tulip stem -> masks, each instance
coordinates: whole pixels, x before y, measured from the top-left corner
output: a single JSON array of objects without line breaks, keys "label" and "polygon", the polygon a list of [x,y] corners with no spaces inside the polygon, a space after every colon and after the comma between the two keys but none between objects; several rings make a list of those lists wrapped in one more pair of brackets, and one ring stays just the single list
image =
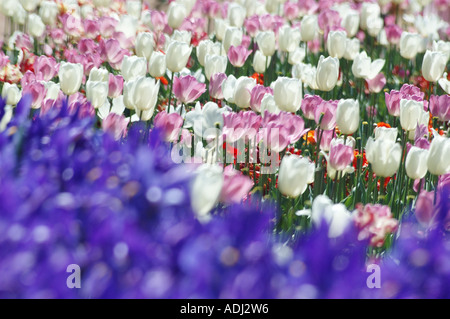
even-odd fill
[{"label": "tulip stem", "polygon": [[173,86],[174,72],[172,72],[170,82],[170,87],[168,99],[168,107],[167,109],[169,113],[170,110],[171,101]]}]

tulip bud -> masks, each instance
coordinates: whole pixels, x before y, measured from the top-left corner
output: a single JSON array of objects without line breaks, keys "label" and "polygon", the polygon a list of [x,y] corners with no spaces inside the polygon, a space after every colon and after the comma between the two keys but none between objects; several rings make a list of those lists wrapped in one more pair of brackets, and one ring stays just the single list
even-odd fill
[{"label": "tulip bud", "polygon": [[207,55],[205,59],[205,75],[208,80],[209,81],[214,74],[219,73],[225,73],[228,61],[227,57],[223,56],[215,55]]},{"label": "tulip bud", "polygon": [[408,153],[406,157],[405,166],[408,177],[415,180],[417,179],[421,179],[425,176],[427,172],[427,168],[428,150],[424,149],[414,146],[412,146]]},{"label": "tulip bud", "polygon": [[420,117],[424,111],[423,101],[417,101],[413,100],[401,99],[400,102],[400,122],[403,129],[407,131],[415,130]]},{"label": "tulip bud", "polygon": [[249,108],[250,106],[251,93],[252,89],[256,86],[256,80],[252,78],[243,76],[239,78],[238,78],[235,84],[234,95],[234,103],[240,108]]},{"label": "tulip bud", "polygon": [[271,60],[271,56],[266,58],[261,51],[257,50],[254,55],[254,57],[252,65],[254,70],[258,73],[265,73],[266,69],[270,64]]},{"label": "tulip bud", "polygon": [[83,75],[83,68],[82,64],[76,63],[69,63],[64,61],[60,63],[58,75],[60,84],[61,86],[61,90],[67,95],[71,95],[77,92],[81,86]]},{"label": "tulip bud", "polygon": [[30,33],[32,36],[37,38],[41,37],[44,33],[46,28],[44,23],[39,15],[33,13],[28,16],[28,26]]},{"label": "tulip bud", "polygon": [[182,23],[186,17],[187,15],[187,11],[185,6],[176,2],[172,2],[169,6],[167,14],[168,20],[168,25],[173,29],[177,29]]},{"label": "tulip bud", "polygon": [[86,84],[86,96],[87,100],[91,102],[91,104],[94,108],[98,108],[102,106],[107,100],[108,93],[109,89],[108,82],[98,81],[93,81],[89,80]]},{"label": "tulip bud", "polygon": [[160,85],[160,81],[155,81],[155,79],[146,77],[141,77],[136,79],[133,92],[133,101],[136,109],[142,111],[147,111],[149,116],[143,120],[148,120],[153,113],[157,100]]},{"label": "tulip bud", "polygon": [[346,49],[344,54],[343,57],[347,60],[353,61],[359,53],[360,49],[360,43],[359,39],[355,38],[351,39],[346,39]]},{"label": "tulip bud", "polygon": [[89,81],[95,81],[108,82],[109,80],[109,73],[106,69],[93,67],[90,72],[89,75]]},{"label": "tulip bud", "polygon": [[11,84],[7,82],[3,83],[2,93],[1,95],[3,99],[6,99],[6,104],[12,106],[16,105],[20,100],[22,96],[21,92],[16,84]]},{"label": "tulip bud", "polygon": [[43,22],[47,25],[53,26],[56,24],[59,11],[58,7],[56,2],[50,1],[42,1],[39,8],[39,14]]},{"label": "tulip bud", "polygon": [[192,47],[185,43],[184,42],[172,41],[167,49],[166,56],[166,64],[168,69],[172,72],[179,72],[186,67],[188,61],[192,51]]},{"label": "tulip bud", "polygon": [[259,49],[263,54],[265,56],[272,56],[275,52],[275,35],[273,31],[263,31],[265,32],[260,32],[256,37],[256,41],[258,45]]},{"label": "tulip bud", "polygon": [[295,155],[285,155],[281,162],[278,178],[278,186],[279,190],[283,195],[295,198],[304,193],[308,185],[314,182],[315,165],[309,159]]},{"label": "tulip bud", "polygon": [[193,182],[191,190],[191,202],[192,208],[199,218],[205,218],[211,209],[217,204],[223,185],[223,177],[222,168],[214,165],[204,164],[197,171],[197,175]]},{"label": "tulip bud", "polygon": [[359,126],[360,118],[360,114],[359,101],[352,99],[343,99],[339,101],[336,113],[336,123],[341,133],[348,135],[355,133]]},{"label": "tulip bud", "polygon": [[335,86],[337,82],[339,74],[339,59],[331,57],[324,58],[324,56],[321,56],[317,66],[316,77],[316,82],[319,90],[324,91],[331,91]]},{"label": "tulip bud", "polygon": [[124,56],[122,63],[121,68],[122,75],[125,81],[129,81],[139,77],[144,76],[147,72],[147,63],[145,58],[144,57],[132,56]]},{"label": "tulip bud", "polygon": [[348,38],[354,37],[359,29],[360,17],[359,13],[356,11],[351,11],[350,13],[346,14],[341,23],[341,26],[346,30]]},{"label": "tulip bud", "polygon": [[420,43],[422,39],[420,35],[416,33],[411,33],[404,31],[401,36],[400,41],[400,54],[403,58],[408,59],[414,59],[417,54],[419,49]]},{"label": "tulip bud", "polygon": [[246,16],[246,8],[245,8],[239,4],[234,2],[233,2],[229,4],[228,9],[228,19],[230,23],[231,26],[234,26],[240,28],[243,26],[244,20]]},{"label": "tulip bud", "polygon": [[203,94],[206,90],[206,85],[197,81],[194,76],[189,75],[178,77],[174,77],[173,88],[173,92],[177,99],[184,104],[188,104],[193,102]]},{"label": "tulip bud", "polygon": [[402,150],[401,145],[390,140],[384,139],[378,139],[374,140],[371,136],[366,145],[366,155],[367,161],[371,164],[373,172],[378,176],[383,177],[389,177],[393,175],[399,169],[402,154]]},{"label": "tulip bud", "polygon": [[279,49],[283,52],[293,52],[299,45],[301,36],[300,31],[298,28],[292,28],[288,25],[284,25],[279,29],[278,34],[278,41]]},{"label": "tulip bud", "polygon": [[145,57],[147,61],[149,60],[153,52],[155,45],[154,41],[153,34],[149,32],[140,32],[136,38],[136,45],[135,43],[136,55],[139,57]]},{"label": "tulip bud", "polygon": [[430,173],[434,175],[442,175],[446,174],[450,172],[450,139],[446,137],[441,136],[435,132],[435,134],[430,146],[428,159],[427,160],[427,166]]},{"label": "tulip bud", "polygon": [[445,69],[447,60],[444,53],[438,51],[434,52],[427,50],[424,56],[422,67],[422,74],[425,79],[430,82],[436,82],[442,75]]},{"label": "tulip bud", "polygon": [[317,36],[319,27],[318,24],[318,19],[316,15],[306,15],[302,18],[300,31],[301,33],[301,37],[302,41],[307,42],[314,40]]},{"label": "tulip bud", "polygon": [[239,46],[242,42],[243,36],[243,34],[242,30],[236,27],[228,27],[226,30],[223,41],[223,46],[226,52],[228,52],[228,51],[231,46],[235,46],[235,47]]},{"label": "tulip bud", "polygon": [[234,67],[242,67],[250,54],[251,54],[252,50],[248,50],[245,46],[241,45],[237,47],[232,46],[230,47],[227,55],[230,62]]},{"label": "tulip bud", "polygon": [[150,75],[155,78],[162,77],[166,72],[166,55],[158,51],[154,51],[156,52],[153,52],[149,60],[148,65],[148,70]]},{"label": "tulip bud", "polygon": [[295,113],[299,109],[301,105],[303,96],[302,91],[302,84],[300,80],[286,77],[278,77],[274,84],[274,97],[276,104],[279,109],[283,111]]},{"label": "tulip bud", "polygon": [[327,42],[327,46],[328,52],[330,56],[338,58],[342,58],[345,53],[346,49],[346,41],[347,37],[345,31],[330,31],[328,34]]}]

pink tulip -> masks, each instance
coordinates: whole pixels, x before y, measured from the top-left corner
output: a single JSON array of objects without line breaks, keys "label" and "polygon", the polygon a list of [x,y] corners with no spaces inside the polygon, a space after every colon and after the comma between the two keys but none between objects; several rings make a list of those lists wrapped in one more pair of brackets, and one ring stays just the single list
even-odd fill
[{"label": "pink tulip", "polygon": [[99,46],[95,41],[91,39],[83,38],[78,42],[78,46],[77,47],[79,52],[83,54],[87,54],[88,53],[93,54],[99,52]]},{"label": "pink tulip", "polygon": [[386,106],[390,115],[398,117],[400,116],[400,101],[402,98],[402,94],[398,91],[393,90],[389,93],[385,92],[385,100]]},{"label": "pink tulip", "polygon": [[322,130],[333,130],[336,126],[336,114],[338,101],[323,101],[318,106],[315,111],[314,120],[319,125]]},{"label": "pink tulip", "polygon": [[110,39],[106,40],[100,40],[100,55],[103,60],[108,62],[111,66],[113,68],[117,70],[121,68],[122,61],[125,55],[129,55],[128,51],[121,48],[120,43],[115,39]]},{"label": "pink tulip", "polygon": [[231,64],[236,67],[242,67],[250,54],[251,54],[252,50],[247,50],[246,46],[242,45],[240,45],[236,47],[232,45],[229,49],[227,56]]},{"label": "pink tulip", "polygon": [[103,62],[102,59],[98,53],[93,53],[95,54],[84,54],[83,56],[83,60],[84,74],[88,76],[92,68],[99,68]]},{"label": "pink tulip", "polygon": [[255,37],[258,32],[259,30],[260,32],[260,24],[259,19],[257,15],[255,15],[248,18],[244,21],[244,26],[247,32],[251,37]]},{"label": "pink tulip", "polygon": [[64,29],[65,33],[73,37],[79,37],[81,34],[83,30],[81,19],[73,15],[69,14],[65,14],[60,17],[63,27],[63,31]]},{"label": "pink tulip", "polygon": [[261,31],[265,31],[272,30],[273,25],[274,21],[274,16],[269,14],[262,14],[264,15],[260,15],[259,19],[260,29]]},{"label": "pink tulip", "polygon": [[4,69],[2,68],[5,67],[9,62],[9,57],[2,52],[4,51],[0,51],[0,69]]},{"label": "pink tulip", "polygon": [[398,44],[400,40],[401,35],[403,30],[397,25],[395,24],[391,24],[393,25],[388,25],[385,27],[386,35],[387,39],[390,44]]},{"label": "pink tulip", "polygon": [[169,142],[173,142],[177,140],[179,136],[180,130],[183,124],[183,118],[177,113],[172,113],[168,114],[166,111],[162,111],[155,116],[154,121],[155,128],[159,129],[163,133],[163,137],[165,141]]},{"label": "pink tulip", "polygon": [[298,4],[293,2],[287,1],[289,2],[285,2],[284,9],[284,15],[286,18],[286,19],[290,21],[295,19],[299,16],[299,12],[300,10]]},{"label": "pink tulip", "polygon": [[30,83],[26,86],[23,89],[23,94],[30,94],[32,97],[32,108],[36,109],[41,107],[42,102],[46,95],[47,91],[45,87],[41,82],[36,81],[31,83]]},{"label": "pink tulip", "polygon": [[113,98],[115,98],[121,95],[122,93],[123,88],[124,84],[124,80],[122,76],[120,75],[113,75],[111,72],[109,75],[109,88],[108,97]]},{"label": "pink tulip", "polygon": [[100,30],[100,24],[98,20],[94,20],[86,19],[83,22],[83,24],[85,32],[86,37],[93,39],[97,36]]},{"label": "pink tulip", "polygon": [[352,163],[354,156],[353,148],[350,146],[339,143],[335,143],[337,144],[331,146],[329,155],[330,159],[330,166],[336,170],[337,171],[342,171],[348,166]]},{"label": "pink tulip", "polygon": [[224,180],[219,200],[223,203],[227,204],[238,203],[247,195],[253,186],[252,180],[248,177],[244,175],[239,171],[236,170],[230,165],[224,168]]},{"label": "pink tulip", "polygon": [[273,90],[272,88],[257,84],[252,90],[251,93],[250,105],[253,110],[257,112],[261,112],[261,102],[265,94],[269,94],[273,95]]},{"label": "pink tulip", "polygon": [[227,78],[226,74],[224,73],[216,73],[211,76],[211,78],[209,84],[209,93],[211,97],[218,100],[222,100],[224,98],[222,89],[222,85]]},{"label": "pink tulip", "polygon": [[186,75],[188,76],[176,77],[174,78],[173,87],[173,91],[178,100],[185,104],[188,104],[195,101],[197,99],[206,91],[206,85],[197,81],[194,76]]},{"label": "pink tulip", "polygon": [[371,93],[378,93],[383,89],[386,84],[386,79],[383,73],[379,73],[376,77],[370,80],[366,80],[367,84],[368,84],[368,88]]},{"label": "pink tulip", "polygon": [[[334,129],[332,130],[325,130],[323,131],[315,130],[315,139],[316,143],[318,143],[320,138],[320,144],[319,146],[320,150],[325,151],[329,151],[331,146],[331,142],[332,140],[335,136],[335,131]],[[318,134],[321,134],[321,139],[320,137]]]},{"label": "pink tulip", "polygon": [[323,102],[323,99],[319,96],[306,94],[302,100],[301,109],[305,117],[310,120],[314,120],[315,116],[315,111],[318,106]]},{"label": "pink tulip", "polygon": [[113,135],[115,140],[119,140],[121,138],[126,136],[127,132],[127,126],[129,122],[129,119],[125,118],[125,116],[114,113],[111,113],[103,120],[102,124],[102,128],[104,131],[109,133]]},{"label": "pink tulip", "polygon": [[421,99],[423,100],[425,96],[425,93],[421,91],[419,87],[405,83],[406,84],[403,84],[400,90],[401,93],[406,96],[416,96]]},{"label": "pink tulip", "polygon": [[167,25],[167,17],[165,13],[166,12],[156,10],[152,10],[154,11],[151,11],[151,21],[153,28],[155,32],[162,32],[165,28]]},{"label": "pink tulip", "polygon": [[274,152],[279,153],[286,149],[289,144],[288,129],[283,126],[278,125],[275,123],[270,123],[260,130],[260,134],[262,138],[268,147]]},{"label": "pink tulip", "polygon": [[261,117],[252,111],[247,111],[238,113],[230,112],[223,115],[224,122],[223,127],[223,135],[226,136],[226,142],[233,143],[245,136],[245,141],[251,140],[255,137],[258,131],[262,121]]},{"label": "pink tulip", "polygon": [[87,118],[91,118],[95,116],[95,110],[93,106],[88,102],[86,98],[82,93],[78,92],[76,92],[76,93],[69,96],[68,101],[69,110],[70,114],[75,114],[73,113],[78,112],[78,116],[80,119]]},{"label": "pink tulip", "polygon": [[99,18],[99,27],[100,33],[103,38],[108,38],[112,36],[115,31],[116,25],[118,24],[118,20],[115,19],[111,17],[106,16]]},{"label": "pink tulip", "polygon": [[36,76],[32,71],[28,70],[29,71],[26,71],[21,80],[21,86],[24,87],[36,81]]},{"label": "pink tulip", "polygon": [[22,34],[18,34],[15,41],[15,45],[18,50],[27,49],[25,50],[32,51],[33,47],[30,36],[27,34],[20,33]]},{"label": "pink tulip", "polygon": [[67,36],[63,30],[58,28],[57,28],[50,30],[50,37],[53,42],[60,45],[64,43],[66,41],[67,37]]},{"label": "pink tulip", "polygon": [[318,24],[320,29],[324,31],[324,39],[327,39],[329,31],[333,30],[337,27],[339,27],[341,23],[341,19],[339,14],[338,12],[331,9],[328,9],[329,7],[322,9],[318,17]]},{"label": "pink tulip", "polygon": [[430,98],[430,103],[429,105],[431,114],[435,117],[438,117],[440,121],[441,121],[445,122],[450,121],[450,95],[443,95],[439,96],[433,95]]},{"label": "pink tulip", "polygon": [[47,57],[43,55],[37,58],[34,64],[34,71],[36,75],[36,80],[41,81],[45,81],[47,82],[57,75],[59,69],[59,65],[53,57]]},{"label": "pink tulip", "polygon": [[425,227],[430,227],[434,214],[434,204],[433,206],[434,198],[434,192],[421,191],[417,199],[416,204],[415,215],[420,224]]}]

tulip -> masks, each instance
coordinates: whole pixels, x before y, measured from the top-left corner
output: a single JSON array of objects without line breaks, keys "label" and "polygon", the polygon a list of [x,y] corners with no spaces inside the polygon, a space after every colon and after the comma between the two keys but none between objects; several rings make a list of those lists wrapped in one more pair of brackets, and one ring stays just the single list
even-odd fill
[{"label": "tulip", "polygon": [[86,84],[86,96],[87,100],[91,102],[91,104],[94,108],[98,108],[102,106],[107,100],[107,98],[109,90],[108,82],[98,81],[93,81],[89,80]]},{"label": "tulip", "polygon": [[315,165],[309,159],[295,155],[285,155],[281,162],[278,178],[278,186],[279,190],[283,195],[295,198],[304,193],[308,185],[314,182]]},{"label": "tulip", "polygon": [[344,56],[346,49],[346,43],[347,37],[345,31],[330,31],[328,34],[327,43],[327,47],[329,55],[340,59]]},{"label": "tulip", "polygon": [[45,81],[47,82],[51,80],[58,72],[59,65],[53,57],[47,57],[43,55],[37,58],[34,64],[34,73],[36,74],[36,78],[39,80]]},{"label": "tulip", "polygon": [[149,32],[140,32],[136,38],[135,46],[136,54],[139,57],[145,57],[147,61],[149,60],[154,50],[155,46],[153,34]]},{"label": "tulip", "polygon": [[360,25],[363,30],[365,30],[368,28],[368,24],[373,20],[379,17],[380,17],[381,10],[380,6],[376,3],[363,2],[361,9],[360,18]]},{"label": "tulip", "polygon": [[215,73],[215,74],[211,76],[209,84],[209,93],[212,98],[219,100],[223,99],[224,97],[223,93],[222,88],[223,83],[226,81],[227,77],[225,73]]},{"label": "tulip", "polygon": [[302,93],[302,84],[300,80],[286,77],[278,77],[274,85],[274,98],[278,108],[283,111],[295,113],[299,109],[301,105],[303,96]]},{"label": "tulip", "polygon": [[415,180],[417,179],[421,179],[425,176],[427,172],[427,168],[428,150],[422,149],[413,145],[406,156],[405,166],[408,177]]},{"label": "tulip", "polygon": [[109,73],[106,69],[102,68],[98,69],[100,68],[93,67],[90,72],[89,75],[89,80],[91,81],[95,81],[108,82],[109,80]]},{"label": "tulip", "polygon": [[120,115],[115,113],[109,113],[106,118],[102,121],[102,129],[106,132],[108,132],[113,135],[115,140],[119,140],[126,135],[127,127],[130,120],[123,115],[121,113]]},{"label": "tulip", "polygon": [[415,130],[420,117],[424,111],[423,102],[413,100],[401,99],[400,102],[400,122],[403,129],[407,131]]},{"label": "tulip", "polygon": [[201,96],[206,90],[206,85],[197,81],[193,76],[187,75],[188,76],[176,77],[174,78],[173,87],[173,92],[179,101],[185,104],[188,104],[193,102]]},{"label": "tulip", "polygon": [[316,107],[314,119],[317,125],[319,125],[322,130],[327,131],[334,130],[336,123],[336,114],[338,102],[336,101],[324,101]]},{"label": "tulip", "polygon": [[301,37],[300,30],[297,28],[292,28],[288,25],[284,25],[279,29],[278,34],[278,41],[279,49],[283,52],[293,52],[299,45]]},{"label": "tulip", "polygon": [[16,105],[20,100],[22,96],[22,94],[16,84],[11,84],[7,82],[5,82],[4,81],[2,91],[2,95],[1,93],[2,98],[6,100],[6,104],[12,106]]},{"label": "tulip", "polygon": [[440,121],[445,122],[446,122],[450,121],[450,95],[444,95],[438,96],[433,94],[430,98],[430,105],[429,103],[431,114],[435,117],[437,117]]},{"label": "tulip", "polygon": [[223,174],[224,178],[223,186],[221,191],[219,201],[226,204],[239,203],[249,192],[253,186],[253,182],[249,177],[244,175],[239,171],[235,170],[232,165],[228,165],[230,166],[225,167]]},{"label": "tulip", "polygon": [[236,47],[235,46],[231,46],[228,51],[227,55],[230,62],[234,67],[242,67],[250,54],[251,54],[252,50],[248,50],[245,46],[241,45]]},{"label": "tulip", "polygon": [[169,45],[167,49],[166,56],[166,64],[168,69],[172,72],[179,72],[186,67],[188,61],[192,51],[192,47],[185,43],[184,42],[172,41]]},{"label": "tulip", "polygon": [[134,96],[133,97],[134,104],[137,111],[143,111],[141,119],[146,120],[150,119],[154,111],[155,106],[157,101],[160,84],[160,82],[154,79],[145,77],[141,77],[136,80],[133,92]]},{"label": "tulip", "polygon": [[360,112],[359,101],[352,99],[343,99],[339,101],[336,112],[336,123],[341,133],[348,135],[355,133],[359,126],[360,118]]},{"label": "tulip", "polygon": [[425,79],[430,82],[437,82],[442,75],[445,69],[447,61],[446,55],[443,53],[438,51],[434,52],[427,50],[424,56],[422,67],[422,74]]},{"label": "tulip", "polygon": [[273,91],[270,87],[266,87],[258,84],[252,89],[251,94],[250,107],[256,112],[261,112],[261,102],[265,95],[268,94],[272,94],[273,96]]},{"label": "tulip", "polygon": [[217,73],[225,73],[228,60],[227,57],[223,56],[215,55],[207,55],[205,58],[205,75],[208,80],[210,80],[213,75]]},{"label": "tulip", "polygon": [[440,79],[438,81],[439,84],[444,91],[448,94],[450,94],[450,82],[447,78],[447,73],[444,73],[444,76]]},{"label": "tulip", "polygon": [[147,63],[145,58],[144,57],[132,56],[124,56],[122,63],[121,69],[121,73],[125,81],[129,81],[145,75],[147,72]]},{"label": "tulip", "polygon": [[434,41],[433,44],[432,49],[433,47],[433,51],[437,51],[443,53],[445,56],[447,62],[450,58],[450,42],[447,41],[447,42],[440,40],[438,42]]},{"label": "tulip", "polygon": [[243,26],[245,17],[246,17],[246,8],[245,8],[239,4],[234,2],[233,2],[229,4],[228,9],[228,20],[231,26],[237,27],[240,28]]},{"label": "tulip", "polygon": [[190,45],[192,37],[192,33],[186,30],[175,30],[171,37],[171,40],[174,41],[183,42],[189,45]]},{"label": "tulip", "polygon": [[353,149],[351,146],[338,142],[333,141],[340,141],[334,138],[331,143],[330,151],[329,156],[329,161],[330,165],[334,170],[338,171],[342,171],[348,167],[352,163],[354,155]]},{"label": "tulip", "polygon": [[183,118],[177,113],[172,113],[168,114],[165,110],[157,114],[154,119],[154,127],[162,131],[164,140],[167,142],[173,142],[178,140],[179,134],[181,129],[183,125]]},{"label": "tulip", "polygon": [[356,56],[353,62],[352,67],[352,72],[356,78],[362,78],[370,80],[376,77],[384,66],[385,60],[383,59],[377,59],[372,62],[370,56],[369,58],[364,50]]},{"label": "tulip", "polygon": [[114,39],[108,39],[108,40],[100,42],[100,54],[103,60],[107,61],[113,68],[117,70],[121,68],[121,66],[124,56],[128,54],[127,50],[122,49],[118,40]]},{"label": "tulip", "polygon": [[31,95],[32,99],[31,108],[36,109],[40,108],[44,99],[46,95],[46,89],[44,84],[36,81],[29,84],[23,88],[23,95],[27,95],[27,94]]},{"label": "tulip", "polygon": [[436,175],[442,175],[446,174],[450,172],[450,139],[442,136],[434,132],[435,134],[430,146],[428,159],[427,160],[427,164],[428,170],[431,174]]},{"label": "tulip", "polygon": [[434,207],[434,192],[421,191],[416,200],[415,209],[414,213],[417,219],[422,226],[426,227],[430,226],[433,219],[435,210]]},{"label": "tulip", "polygon": [[46,28],[44,23],[39,15],[33,13],[28,16],[28,26],[30,33],[33,37],[37,38],[41,37],[44,33]]},{"label": "tulip", "polygon": [[166,55],[158,51],[154,51],[156,52],[153,52],[149,60],[148,65],[148,70],[150,75],[155,78],[162,77],[166,72]]},{"label": "tulip", "polygon": [[222,19],[215,19],[214,24],[214,29],[216,37],[219,41],[223,41],[228,27],[230,27],[229,23],[226,21]]},{"label": "tulip", "polygon": [[258,45],[259,49],[263,54],[265,57],[272,56],[275,52],[275,35],[273,31],[263,31],[265,32],[260,32],[256,37],[256,41]]},{"label": "tulip", "polygon": [[399,169],[402,153],[402,149],[400,144],[387,139],[374,139],[370,136],[366,146],[366,157],[367,161],[371,164],[373,172],[380,177],[389,177],[393,175]]},{"label": "tulip", "polygon": [[35,10],[39,4],[40,2],[40,0],[19,0],[20,3],[26,11],[31,12]]},{"label": "tulip", "polygon": [[168,20],[168,24],[172,29],[176,29],[181,26],[182,23],[187,16],[188,14],[186,7],[182,4],[180,4],[176,2],[171,2],[168,9],[167,14]]},{"label": "tulip", "polygon": [[320,91],[331,91],[335,86],[337,82],[339,74],[339,61],[337,58],[331,57],[324,58],[324,56],[321,56],[317,66],[316,77],[316,83]]},{"label": "tulip", "polygon": [[197,171],[197,175],[194,180],[191,189],[191,201],[192,209],[200,220],[204,219],[211,209],[217,204],[223,185],[224,179],[221,167],[207,164],[203,164]]},{"label": "tulip", "polygon": [[366,80],[367,85],[368,85],[369,92],[373,93],[377,93],[381,92],[381,91],[386,84],[386,78],[383,73],[379,73],[377,76],[370,80]]},{"label": "tulip", "polygon": [[359,29],[360,20],[360,16],[358,12],[356,11],[352,11],[348,13],[347,13],[341,22],[341,26],[345,29],[349,38],[354,37]]},{"label": "tulip", "polygon": [[419,49],[420,43],[422,39],[420,35],[416,33],[411,33],[404,31],[401,36],[400,41],[400,54],[403,58],[411,60],[412,59],[417,55]]},{"label": "tulip", "polygon": [[346,46],[345,44],[346,49],[344,54],[343,57],[347,60],[352,61],[358,56],[360,48],[360,43],[359,39],[355,38],[351,39],[346,39]]},{"label": "tulip", "polygon": [[318,20],[316,15],[306,15],[302,18],[300,31],[301,33],[301,37],[302,41],[307,42],[314,40],[317,36],[319,27],[318,24]]},{"label": "tulip", "polygon": [[273,114],[278,115],[281,111],[277,106],[274,98],[272,94],[270,94],[266,93],[263,97],[261,101],[260,107],[260,111],[263,118],[264,117],[269,114]]},{"label": "tulip", "polygon": [[77,92],[81,86],[83,75],[83,66],[78,63],[71,63],[62,61],[60,64],[58,75],[60,84],[61,86],[61,90],[67,95],[71,95]]},{"label": "tulip", "polygon": [[315,116],[315,112],[318,105],[320,105],[323,101],[321,97],[317,95],[312,95],[306,94],[302,100],[301,109],[304,115],[304,117],[310,120],[314,120]]},{"label": "tulip", "polygon": [[296,65],[302,62],[305,58],[305,48],[303,47],[296,47],[293,51],[289,52],[288,61],[288,63],[292,65]]},{"label": "tulip", "polygon": [[241,29],[236,27],[228,27],[226,30],[223,41],[223,46],[226,52],[228,52],[228,51],[231,46],[236,46],[234,47],[241,45],[243,37],[243,33]]},{"label": "tulip", "polygon": [[220,43],[215,43],[208,39],[200,41],[196,49],[197,58],[201,66],[205,67],[205,61],[206,55],[221,55],[221,49],[222,47]]},{"label": "tulip", "polygon": [[252,65],[256,73],[265,73],[266,69],[267,66],[270,65],[271,60],[271,56],[266,58],[261,51],[257,50],[254,55],[254,57]]},{"label": "tulip", "polygon": [[250,106],[251,92],[255,85],[256,87],[256,80],[252,78],[243,76],[239,78],[238,78],[235,84],[234,93],[234,103],[240,108],[249,108]]},{"label": "tulip", "polygon": [[368,21],[367,22],[367,26],[368,34],[373,37],[377,37],[382,29],[383,29],[384,23],[383,19],[381,17],[377,17]]},{"label": "tulip", "polygon": [[109,89],[108,90],[108,97],[112,98],[116,98],[120,96],[122,93],[124,82],[123,76],[119,75],[116,76],[112,74],[109,74],[108,85]]},{"label": "tulip", "polygon": [[223,80],[222,89],[224,99],[230,103],[234,103],[234,96],[237,79],[233,76],[235,75],[230,74],[224,82]]},{"label": "tulip", "polygon": [[39,8],[39,14],[44,24],[48,25],[53,26],[56,24],[59,11],[58,7],[56,2],[51,1],[42,1]]},{"label": "tulip", "polygon": [[381,127],[376,127],[374,131],[375,133],[375,139],[378,140],[387,140],[392,142],[395,143],[397,139],[398,133],[398,132],[397,128],[390,128],[379,126]]}]

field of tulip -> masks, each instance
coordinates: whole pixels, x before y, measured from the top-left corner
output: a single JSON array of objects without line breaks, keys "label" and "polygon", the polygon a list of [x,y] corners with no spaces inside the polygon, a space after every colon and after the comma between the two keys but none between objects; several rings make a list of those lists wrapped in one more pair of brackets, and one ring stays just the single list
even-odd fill
[{"label": "field of tulip", "polygon": [[450,298],[450,0],[173,0],[168,3],[143,0],[1,0],[0,5],[0,182],[0,298],[252,298]]}]

